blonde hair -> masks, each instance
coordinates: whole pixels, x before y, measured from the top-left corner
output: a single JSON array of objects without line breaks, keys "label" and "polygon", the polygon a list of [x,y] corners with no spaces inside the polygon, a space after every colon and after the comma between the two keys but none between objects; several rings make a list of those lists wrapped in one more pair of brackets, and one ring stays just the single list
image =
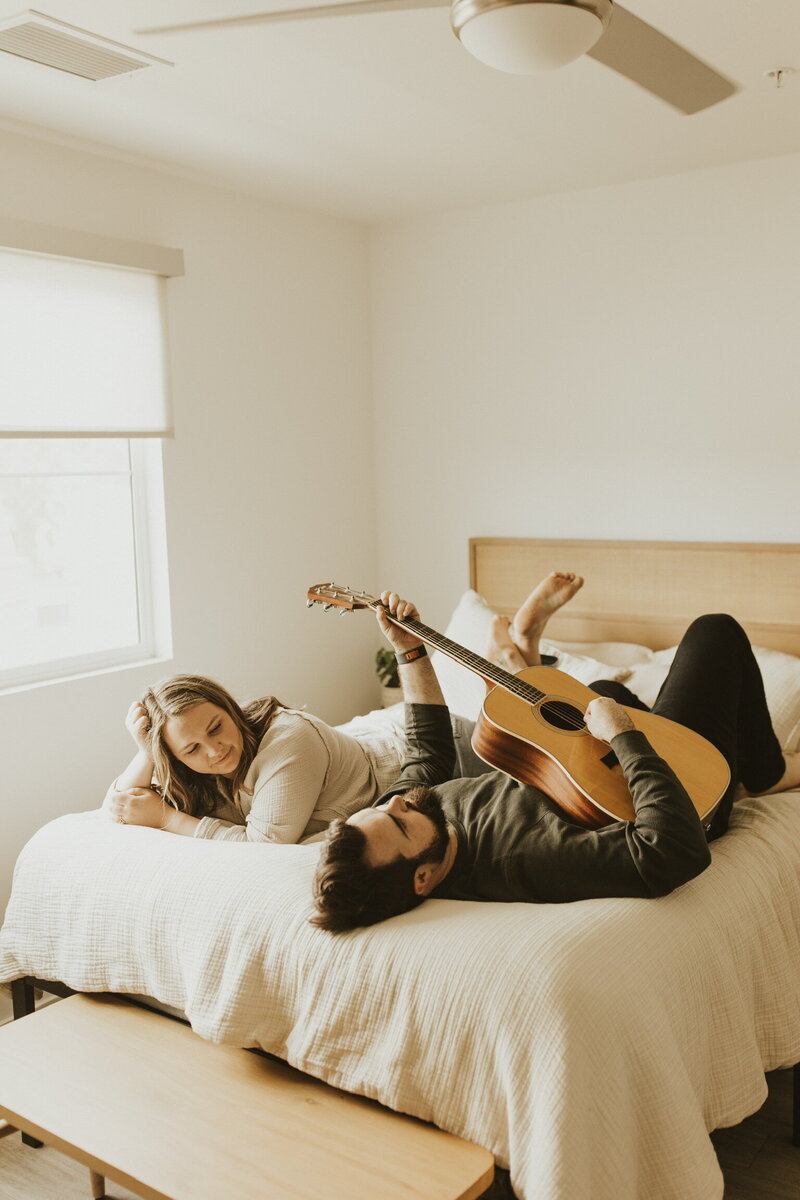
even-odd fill
[{"label": "blonde hair", "polygon": [[[150,749],[154,763],[156,780],[162,796],[176,810],[200,817],[213,813],[221,799],[232,799],[240,789],[260,743],[276,712],[286,706],[273,696],[262,697],[242,708],[223,686],[208,677],[182,674],[161,681],[145,691],[141,701],[148,713]],[[242,737],[242,754],[232,779],[194,772],[177,758],[167,746],[164,736],[166,721],[203,702],[209,702],[221,709],[234,721]]]}]

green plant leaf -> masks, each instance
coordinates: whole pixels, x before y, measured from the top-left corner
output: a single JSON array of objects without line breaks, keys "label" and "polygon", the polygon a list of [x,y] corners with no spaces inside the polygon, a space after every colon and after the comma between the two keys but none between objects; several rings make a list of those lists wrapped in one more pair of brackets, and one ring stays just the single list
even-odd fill
[{"label": "green plant leaf", "polygon": [[375,659],[376,672],[382,684],[389,687],[399,687],[398,667],[394,652],[387,648],[381,648],[376,652]]}]

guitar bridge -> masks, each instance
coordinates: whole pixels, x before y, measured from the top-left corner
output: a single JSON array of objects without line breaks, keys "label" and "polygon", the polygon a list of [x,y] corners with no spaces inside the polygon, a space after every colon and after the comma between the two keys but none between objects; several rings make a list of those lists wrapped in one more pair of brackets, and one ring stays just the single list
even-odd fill
[{"label": "guitar bridge", "polygon": [[614,767],[619,765],[619,761],[614,751],[609,749],[609,752],[600,759],[600,762],[609,769],[613,769]]}]

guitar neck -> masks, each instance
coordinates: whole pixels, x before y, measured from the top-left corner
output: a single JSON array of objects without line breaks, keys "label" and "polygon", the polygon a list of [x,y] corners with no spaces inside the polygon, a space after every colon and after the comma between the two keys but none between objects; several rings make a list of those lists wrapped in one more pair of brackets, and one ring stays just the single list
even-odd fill
[{"label": "guitar neck", "polygon": [[400,620],[388,613],[389,618],[397,625],[415,632],[422,641],[445,654],[458,663],[480,676],[487,682],[503,688],[532,704],[542,700],[544,693],[481,656],[468,650],[419,621],[412,618]]},{"label": "guitar neck", "polygon": [[497,686],[531,704],[542,702],[546,694],[523,680],[479,655],[468,650],[432,628],[413,618],[399,618],[390,613],[376,596],[328,582],[314,586],[307,591],[307,605],[320,604],[327,609],[336,607],[346,612],[361,609],[381,610],[396,625],[414,632],[421,640],[481,677],[488,684]]}]

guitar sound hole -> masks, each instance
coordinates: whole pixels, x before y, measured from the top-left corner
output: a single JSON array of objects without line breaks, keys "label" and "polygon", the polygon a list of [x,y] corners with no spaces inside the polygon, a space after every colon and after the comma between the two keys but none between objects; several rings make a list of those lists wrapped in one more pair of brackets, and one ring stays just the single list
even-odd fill
[{"label": "guitar sound hole", "polygon": [[576,732],[583,731],[585,726],[582,712],[577,707],[564,701],[552,700],[542,704],[539,709],[540,714],[548,724],[555,728],[563,731]]}]

